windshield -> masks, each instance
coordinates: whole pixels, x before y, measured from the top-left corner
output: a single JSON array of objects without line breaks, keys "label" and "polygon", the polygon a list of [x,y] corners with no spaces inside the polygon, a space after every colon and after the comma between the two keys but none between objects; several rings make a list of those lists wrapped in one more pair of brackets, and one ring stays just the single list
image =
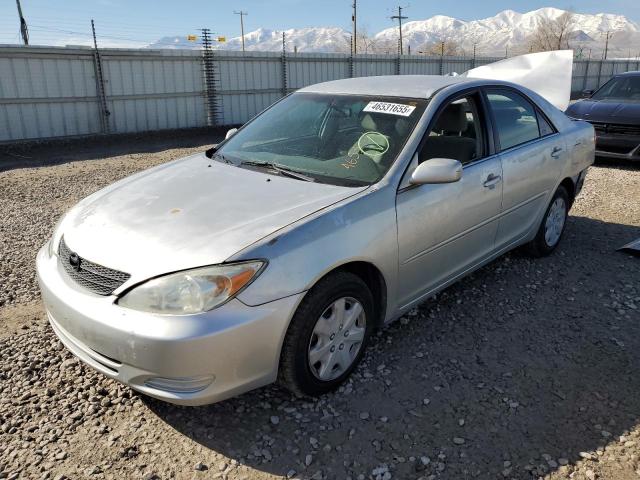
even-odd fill
[{"label": "windshield", "polygon": [[334,95],[310,93],[296,93],[279,102],[252,121],[223,144],[213,157],[247,168],[263,168],[275,173],[292,175],[298,173],[298,179],[349,186],[360,186],[375,183],[386,173],[395,160],[424,110],[427,102],[423,99],[392,98],[352,95]]},{"label": "windshield", "polygon": [[640,101],[640,76],[626,76],[614,78],[608,82],[601,88],[594,93],[591,98],[599,100],[608,99],[633,100]]}]

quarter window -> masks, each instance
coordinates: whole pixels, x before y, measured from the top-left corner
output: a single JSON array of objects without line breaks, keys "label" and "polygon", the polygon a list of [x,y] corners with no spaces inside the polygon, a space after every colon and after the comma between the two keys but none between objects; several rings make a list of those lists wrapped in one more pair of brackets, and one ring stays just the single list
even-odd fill
[{"label": "quarter window", "polygon": [[490,91],[487,96],[495,119],[495,127],[497,131],[501,149],[504,150],[522,144],[540,137],[540,132],[535,107],[527,100],[522,96],[515,92],[509,91]]},{"label": "quarter window", "polygon": [[556,133],[553,127],[540,111],[537,111],[537,116],[539,125],[540,135],[542,137]]}]

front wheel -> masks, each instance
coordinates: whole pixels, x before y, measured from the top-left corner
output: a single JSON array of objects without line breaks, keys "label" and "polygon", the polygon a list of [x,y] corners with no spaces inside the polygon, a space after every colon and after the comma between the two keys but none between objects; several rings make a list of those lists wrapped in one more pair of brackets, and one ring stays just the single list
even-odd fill
[{"label": "front wheel", "polygon": [[326,277],[309,291],[294,315],[286,335],[282,350],[278,378],[280,384],[297,395],[317,396],[337,388],[349,376],[360,360],[372,331],[375,317],[373,297],[366,284],[356,275],[346,272],[337,272]]},{"label": "front wheel", "polygon": [[553,252],[560,242],[565,226],[569,208],[569,198],[566,189],[561,185],[555,193],[547,209],[535,238],[527,246],[528,252],[534,256],[539,257],[546,256]]}]

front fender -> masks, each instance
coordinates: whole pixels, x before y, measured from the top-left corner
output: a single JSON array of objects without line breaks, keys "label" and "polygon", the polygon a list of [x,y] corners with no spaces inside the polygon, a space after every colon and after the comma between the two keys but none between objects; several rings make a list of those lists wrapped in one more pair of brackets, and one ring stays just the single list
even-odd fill
[{"label": "front fender", "polygon": [[337,206],[302,220],[287,228],[275,233],[232,257],[228,261],[236,261],[253,258],[265,258],[270,262],[263,273],[245,290],[237,298],[249,305],[258,305],[308,290],[323,276],[342,265],[354,261],[363,261],[373,264],[382,274],[387,286],[387,317],[395,310],[396,287],[398,274],[398,250],[395,205],[395,190],[389,187],[368,191]]}]

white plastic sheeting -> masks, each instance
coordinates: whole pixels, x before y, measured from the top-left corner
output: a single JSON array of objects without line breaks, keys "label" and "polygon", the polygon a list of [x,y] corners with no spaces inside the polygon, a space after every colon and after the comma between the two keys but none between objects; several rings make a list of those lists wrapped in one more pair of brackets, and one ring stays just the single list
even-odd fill
[{"label": "white plastic sheeting", "polygon": [[573,57],[573,50],[560,50],[558,51],[545,52],[522,55],[472,69],[462,74],[468,77],[509,81],[526,87],[540,95],[563,112],[568,107],[570,99],[572,79]]}]

